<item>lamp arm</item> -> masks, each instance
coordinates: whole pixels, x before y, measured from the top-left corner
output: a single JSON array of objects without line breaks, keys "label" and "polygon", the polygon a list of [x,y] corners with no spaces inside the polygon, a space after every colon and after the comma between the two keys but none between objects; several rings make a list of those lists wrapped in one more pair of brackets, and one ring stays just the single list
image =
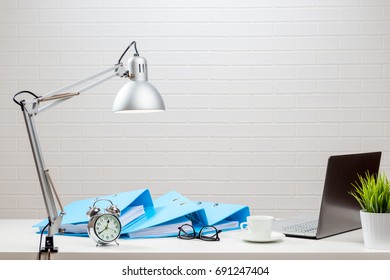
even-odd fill
[{"label": "lamp arm", "polygon": [[[128,71],[125,70],[122,63],[119,63],[105,70],[98,73],[85,78],[78,81],[55,90],[47,94],[33,99],[25,104],[31,106],[31,114],[36,115],[53,107],[98,85],[117,76],[122,77],[128,77]],[[40,107],[40,103],[51,101],[52,102],[44,106]],[[98,80],[87,85],[87,82],[98,79]],[[72,90],[77,90],[73,92]]]},{"label": "lamp arm", "polygon": [[[50,178],[49,171],[46,167],[45,164],[42,153],[39,140],[36,131],[35,125],[31,113],[30,115],[26,109],[22,110],[28,134],[33,155],[38,176],[41,188],[42,195],[44,200],[49,222],[48,229],[48,237],[52,237],[56,233],[61,232],[60,228],[62,221],[62,216],[65,214],[60,203],[61,211],[59,215],[58,213],[56,205],[53,194],[53,190],[54,186]],[[22,108],[24,108],[24,101],[22,101]]]}]

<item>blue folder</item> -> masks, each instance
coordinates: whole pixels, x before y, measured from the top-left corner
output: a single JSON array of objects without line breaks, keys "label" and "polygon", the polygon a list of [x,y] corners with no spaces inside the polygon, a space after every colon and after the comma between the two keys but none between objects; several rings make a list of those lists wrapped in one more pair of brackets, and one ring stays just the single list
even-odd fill
[{"label": "blue folder", "polygon": [[[131,191],[118,193],[116,194],[97,197],[81,200],[75,201],[69,204],[64,207],[65,214],[63,218],[62,224],[64,225],[71,224],[75,225],[80,223],[87,224],[90,217],[86,214],[90,206],[92,206],[97,199],[107,199],[111,201],[120,210],[122,215],[133,206],[138,206],[142,205],[143,207],[152,208],[153,206],[153,202],[150,193],[148,189],[142,189]],[[96,204],[102,211],[111,204],[107,201],[98,201]],[[38,227],[41,229],[47,224],[48,220],[46,219],[33,226]],[[82,233],[77,235],[83,235]],[[85,236],[87,233],[85,231]]]},{"label": "blue folder", "polygon": [[[201,224],[197,226],[212,225],[217,227],[217,229],[220,225],[222,229],[227,230],[238,229],[241,222],[246,222],[247,218],[250,214],[250,210],[248,206],[236,204],[218,203],[212,202],[200,201],[194,203],[203,208],[205,214],[206,220],[202,221],[203,225]],[[230,222],[236,222],[236,226],[232,223]],[[225,227],[221,226],[225,224]]]},{"label": "blue folder", "polygon": [[[197,231],[202,227],[208,225],[216,226],[218,229],[227,230],[239,229],[240,223],[245,222],[250,213],[249,207],[244,205],[220,203],[208,202],[196,202],[192,201],[175,191],[171,191],[153,201],[155,207],[146,210],[146,215],[139,220],[123,229],[122,232],[124,236],[132,238],[137,237],[161,237],[176,236],[178,233],[178,227],[186,223],[192,224]],[[153,229],[163,226],[163,230],[159,231]]]},{"label": "blue folder", "polygon": [[[175,225],[192,222],[188,219],[190,214],[196,214],[201,220],[206,221],[206,217],[202,207],[191,201],[177,192],[172,191],[154,200],[154,208],[145,209],[146,213],[141,219],[130,225],[123,228],[122,233],[126,236],[131,238],[134,233],[134,235],[139,231],[144,231],[145,232],[144,236],[139,237],[161,237],[176,236],[178,232],[178,229]],[[173,225],[170,232],[166,230],[160,234],[156,233],[153,229],[159,226],[168,226]]]}]

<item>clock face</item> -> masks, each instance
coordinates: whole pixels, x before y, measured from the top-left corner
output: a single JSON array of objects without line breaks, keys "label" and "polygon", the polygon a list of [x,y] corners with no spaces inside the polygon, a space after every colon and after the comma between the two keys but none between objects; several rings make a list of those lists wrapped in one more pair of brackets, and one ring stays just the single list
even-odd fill
[{"label": "clock face", "polygon": [[94,226],[94,231],[96,235],[101,241],[106,243],[111,242],[115,240],[119,237],[121,230],[121,225],[119,220],[117,217],[110,214],[101,214],[96,220]]}]

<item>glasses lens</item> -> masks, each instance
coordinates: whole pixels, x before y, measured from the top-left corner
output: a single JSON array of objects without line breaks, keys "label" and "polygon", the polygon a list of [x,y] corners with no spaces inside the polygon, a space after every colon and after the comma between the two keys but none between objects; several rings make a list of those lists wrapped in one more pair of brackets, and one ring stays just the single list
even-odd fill
[{"label": "glasses lens", "polygon": [[219,241],[219,239],[218,235],[219,231],[213,226],[206,226],[202,228],[199,234],[199,238],[205,241]]},{"label": "glasses lens", "polygon": [[178,237],[182,239],[194,239],[196,234],[194,229],[191,225],[187,224],[185,224],[180,227],[179,226],[179,230]]}]

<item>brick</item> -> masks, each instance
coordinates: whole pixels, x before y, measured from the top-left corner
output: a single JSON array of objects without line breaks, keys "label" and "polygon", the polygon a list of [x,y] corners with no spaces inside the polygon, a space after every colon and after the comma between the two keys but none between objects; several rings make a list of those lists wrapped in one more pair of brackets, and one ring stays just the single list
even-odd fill
[{"label": "brick", "polygon": [[[0,17],[0,76],[2,93],[0,97],[0,199],[4,207],[0,211],[0,217],[27,218],[46,218],[46,213],[22,114],[12,101],[12,94],[27,89],[41,95],[112,66],[132,40],[136,40],[140,54],[148,59],[149,80],[162,94],[168,110],[159,114],[113,114],[111,110],[115,94],[127,80],[115,78],[34,118],[46,162],[65,203],[84,198],[147,187],[157,196],[174,189],[191,198],[249,205],[252,213],[291,216],[298,212],[315,213],[318,209],[328,157],[333,154],[377,150],[389,151],[390,122],[388,93],[390,86],[390,40],[388,28],[390,9],[387,0],[324,0],[228,1],[200,1],[154,0],[134,3],[124,0],[109,1],[101,0],[13,1],[5,0],[0,3],[1,11],[8,16]],[[389,170],[390,158],[384,155],[381,167]],[[124,57],[123,62],[132,56],[133,49]]]}]

